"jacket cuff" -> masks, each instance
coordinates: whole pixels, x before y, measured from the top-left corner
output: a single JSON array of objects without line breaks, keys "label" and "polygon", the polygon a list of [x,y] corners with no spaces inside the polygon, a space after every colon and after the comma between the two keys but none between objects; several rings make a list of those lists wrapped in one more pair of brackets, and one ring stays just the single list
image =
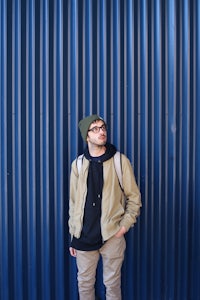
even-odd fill
[{"label": "jacket cuff", "polygon": [[131,227],[133,227],[136,222],[136,217],[134,221],[132,220],[131,222],[125,219],[122,219],[120,223],[120,227],[124,226],[125,227],[127,232],[128,232]]}]

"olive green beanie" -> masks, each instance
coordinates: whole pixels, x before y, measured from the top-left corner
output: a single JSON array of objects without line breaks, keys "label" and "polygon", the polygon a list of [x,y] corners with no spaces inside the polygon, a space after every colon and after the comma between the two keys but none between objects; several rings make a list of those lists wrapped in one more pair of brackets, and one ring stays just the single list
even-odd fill
[{"label": "olive green beanie", "polygon": [[88,130],[91,124],[92,123],[97,120],[101,120],[104,121],[101,117],[96,114],[93,114],[93,115],[86,117],[81,120],[80,121],[78,125],[83,139],[86,143],[87,138]]}]

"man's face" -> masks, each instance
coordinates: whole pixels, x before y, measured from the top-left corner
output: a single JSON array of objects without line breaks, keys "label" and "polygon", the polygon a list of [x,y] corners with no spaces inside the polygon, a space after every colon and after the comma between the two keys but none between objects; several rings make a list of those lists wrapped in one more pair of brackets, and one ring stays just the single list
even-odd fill
[{"label": "man's face", "polygon": [[105,123],[101,120],[96,120],[98,121],[93,122],[90,126],[88,131],[87,142],[94,145],[99,146],[104,146],[106,144],[107,138],[107,132]]}]

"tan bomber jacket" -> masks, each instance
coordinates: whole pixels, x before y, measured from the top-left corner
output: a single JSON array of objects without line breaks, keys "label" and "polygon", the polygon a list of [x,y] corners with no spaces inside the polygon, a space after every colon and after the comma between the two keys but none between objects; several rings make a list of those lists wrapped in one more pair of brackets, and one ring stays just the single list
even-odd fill
[{"label": "tan bomber jacket", "polygon": [[[136,221],[137,216],[140,214],[140,207],[142,206],[141,199],[141,195],[136,182],[132,167],[128,158],[123,154],[121,154],[123,180],[124,194],[121,189],[115,169],[113,157],[103,163],[103,175],[104,181],[102,193],[101,231],[104,242],[117,233],[122,226],[125,226],[127,232]],[[74,160],[71,167],[70,184],[69,220],[69,230],[71,235],[79,239],[81,232],[83,223],[84,209],[87,192],[87,178],[89,166],[89,162],[84,156],[81,170],[79,175],[77,169],[76,160]],[[127,196],[125,201],[124,193]]]}]

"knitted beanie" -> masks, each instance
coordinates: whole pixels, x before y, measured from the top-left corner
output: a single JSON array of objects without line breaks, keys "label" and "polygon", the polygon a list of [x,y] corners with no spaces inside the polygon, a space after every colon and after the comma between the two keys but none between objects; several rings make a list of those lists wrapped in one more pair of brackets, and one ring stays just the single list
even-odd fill
[{"label": "knitted beanie", "polygon": [[97,120],[101,120],[104,121],[101,117],[96,114],[93,114],[93,115],[86,117],[81,120],[80,121],[78,125],[79,127],[79,129],[81,133],[83,139],[86,143],[87,137],[88,130],[91,124],[92,123]]}]

